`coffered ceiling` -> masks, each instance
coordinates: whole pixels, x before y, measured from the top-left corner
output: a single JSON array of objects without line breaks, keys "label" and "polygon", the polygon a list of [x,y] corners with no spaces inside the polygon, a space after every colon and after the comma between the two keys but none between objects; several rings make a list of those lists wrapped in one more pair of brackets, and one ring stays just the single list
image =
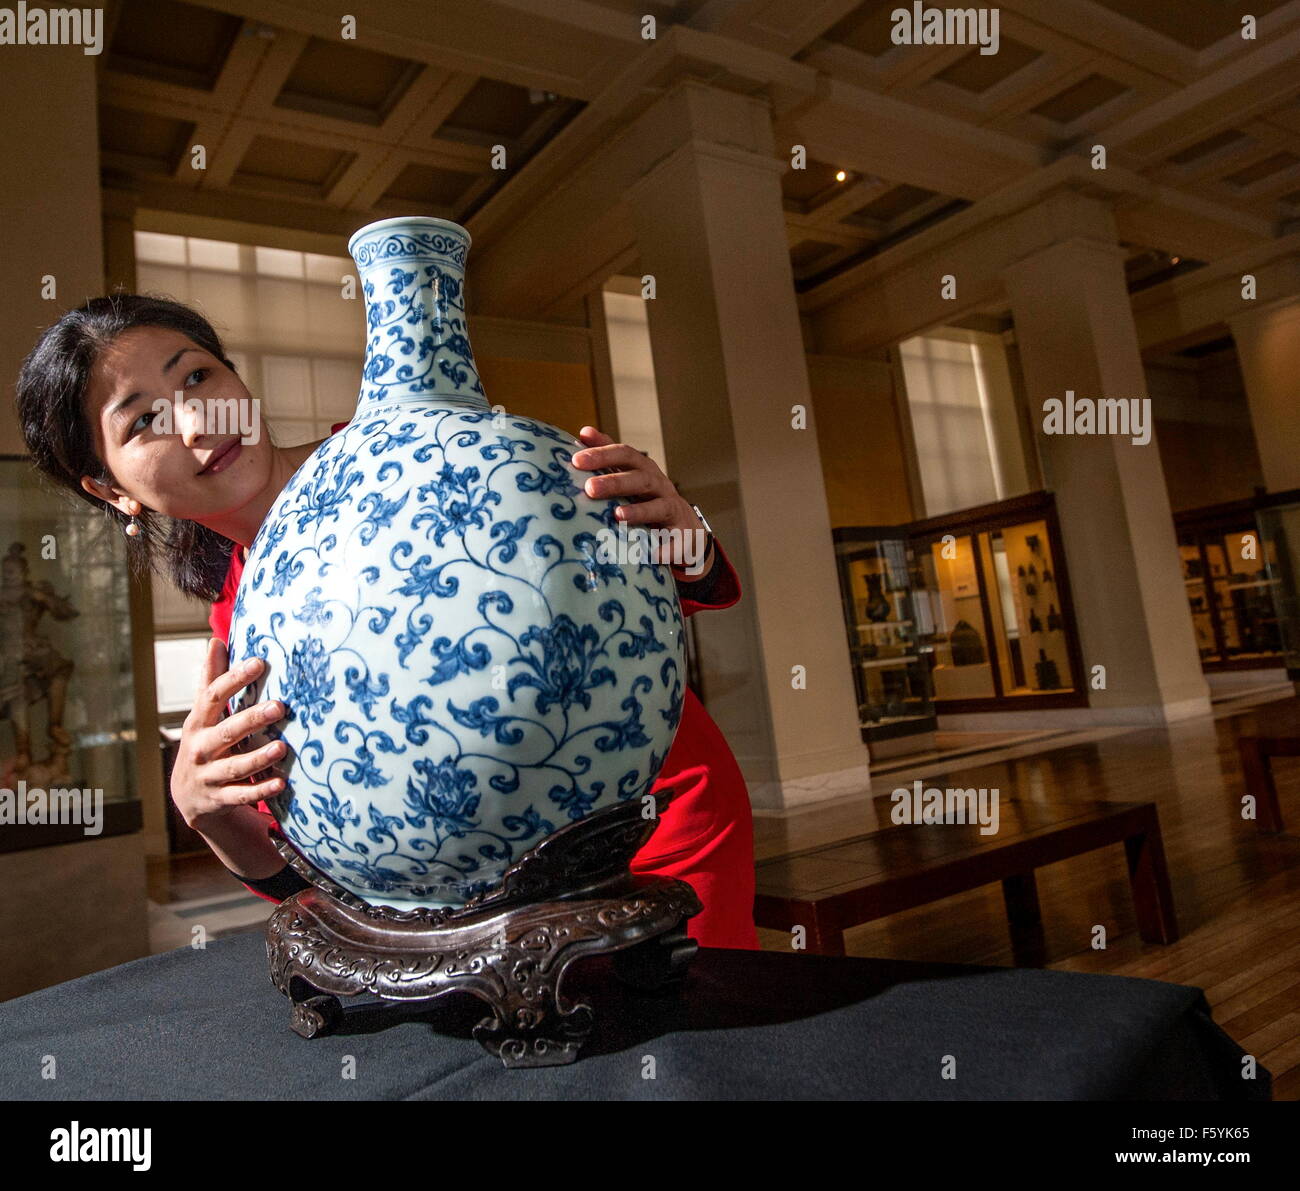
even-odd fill
[{"label": "coffered ceiling", "polygon": [[[1001,6],[997,54],[966,45],[894,45],[890,37],[895,0],[687,0],[677,4],[624,0],[370,0],[358,6],[355,40],[340,37],[340,14],[304,0],[218,0],[206,6],[170,0],[121,0],[108,6],[109,50],[99,59],[101,165],[106,186],[133,193],[143,207],[345,234],[365,219],[418,211],[453,218],[490,237],[573,175],[674,80],[686,76],[770,101],[778,156],[805,145],[808,168],[786,170],[782,183],[793,272],[803,295],[1011,187],[1023,186],[1064,157],[1088,157],[1095,144],[1107,147],[1109,188],[1128,250],[1130,281],[1138,289],[1300,228],[1300,0],[1253,0],[1245,7],[1259,20],[1256,40],[1242,40],[1238,6],[1211,0],[1018,0]],[[642,37],[644,17],[657,21],[657,39]],[[207,160],[195,169],[194,146],[202,146]]]},{"label": "coffered ceiling", "polygon": [[[356,224],[355,214],[434,213],[464,222],[585,105],[577,99],[483,74],[434,66],[337,38],[327,38],[173,0],[127,0],[116,7],[100,80],[101,162],[106,185],[141,189],[155,200],[216,214],[222,203],[186,201],[181,189],[210,200],[223,195],[237,212],[256,211],[260,199],[283,202],[282,216],[326,230],[332,213],[345,215],[340,226]],[[505,146],[505,169],[493,167],[494,145]],[[195,168],[195,145],[205,149],[204,169]]]},{"label": "coffered ceiling", "polygon": [[[1111,164],[1134,170],[1143,178],[1217,205],[1224,218],[1279,226],[1300,218],[1300,5],[1274,1],[1238,6],[1214,0],[1032,0],[1000,6],[998,51],[987,56],[971,46],[897,46],[890,39],[895,0],[869,0],[845,7],[846,13],[793,55],[794,59],[881,95],[904,101],[918,113],[937,113],[975,129],[1007,135],[1041,164],[1104,144]],[[979,186],[938,192],[875,176],[851,177],[837,186],[869,201],[859,206],[830,184],[839,161],[817,161],[815,183],[787,174],[786,195],[805,218],[806,240],[794,246],[797,274],[816,283],[845,261],[857,261],[958,211],[980,193]],[[1196,265],[1196,256],[1157,245],[1134,245],[1130,273],[1148,284],[1152,276],[1174,275]],[[1239,8],[1260,18],[1259,39],[1241,39]],[[1269,63],[1252,61],[1272,50]]]}]

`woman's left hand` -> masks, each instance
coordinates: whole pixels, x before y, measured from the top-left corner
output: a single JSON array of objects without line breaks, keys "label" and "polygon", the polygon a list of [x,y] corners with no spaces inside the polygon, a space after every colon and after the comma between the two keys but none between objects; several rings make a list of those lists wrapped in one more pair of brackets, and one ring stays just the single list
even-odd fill
[{"label": "woman's left hand", "polygon": [[[578,436],[585,446],[571,456],[574,466],[584,470],[616,469],[615,474],[592,476],[583,487],[588,496],[599,499],[621,497],[635,503],[617,507],[614,516],[627,524],[656,528],[704,532],[705,528],[692,505],[683,498],[655,461],[643,452],[625,443],[617,443],[609,436],[592,426],[583,426]],[[698,578],[708,572],[713,553],[711,540],[701,564],[686,571],[679,540],[673,543],[672,571],[679,578]]]}]

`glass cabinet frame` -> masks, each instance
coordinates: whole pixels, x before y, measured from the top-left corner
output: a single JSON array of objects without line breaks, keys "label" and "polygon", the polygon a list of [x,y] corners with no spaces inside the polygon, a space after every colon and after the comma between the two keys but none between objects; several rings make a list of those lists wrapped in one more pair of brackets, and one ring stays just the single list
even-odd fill
[{"label": "glass cabinet frame", "polygon": [[856,527],[833,530],[841,595],[863,740],[878,742],[933,732],[937,726],[929,677],[929,605],[920,589],[923,579],[910,546],[895,528]]},{"label": "glass cabinet frame", "polygon": [[[25,783],[23,821],[0,824],[0,853],[99,839],[142,831],[143,815],[137,772],[134,679],[131,651],[130,584],[125,546],[101,513],[45,482],[26,455],[0,454],[0,485],[6,492],[0,554],[5,569],[0,591],[5,604],[0,645],[0,785],[18,796]],[[88,834],[85,822],[37,822],[33,800],[46,809],[64,800],[54,792],[73,789],[103,791],[98,830]]]},{"label": "glass cabinet frame", "polygon": [[[1277,548],[1264,529],[1271,512],[1289,501],[1300,504],[1300,490],[1269,495],[1262,493],[1244,500],[1180,511],[1174,518],[1183,575],[1203,670],[1209,672],[1279,667],[1283,662],[1283,643],[1276,590],[1279,580],[1269,552]],[[1254,558],[1245,557],[1247,544],[1253,537]]]},{"label": "glass cabinet frame", "polygon": [[[929,669],[929,720],[940,714],[1087,706],[1086,679],[1054,495],[1043,491],[890,527],[840,527],[833,531],[840,570],[846,627],[859,623],[844,594],[850,589],[844,574],[846,543],[900,543],[909,561],[909,591],[918,628],[917,659]],[[861,656],[853,653],[860,709],[865,702],[859,677]],[[939,574],[939,560],[953,560],[961,573]],[[1018,563],[1008,574],[1007,546],[1017,551]],[[952,667],[955,645],[966,661]],[[953,626],[960,627],[961,641],[953,642]],[[1019,575],[1021,567],[1033,567],[1033,574]],[[950,685],[947,695],[941,688],[940,676]],[[851,633],[850,646],[861,650]]]},{"label": "glass cabinet frame", "polygon": [[1276,617],[1280,656],[1287,677],[1300,692],[1300,489],[1257,499],[1256,523],[1260,537],[1261,554],[1271,586],[1270,592]]}]

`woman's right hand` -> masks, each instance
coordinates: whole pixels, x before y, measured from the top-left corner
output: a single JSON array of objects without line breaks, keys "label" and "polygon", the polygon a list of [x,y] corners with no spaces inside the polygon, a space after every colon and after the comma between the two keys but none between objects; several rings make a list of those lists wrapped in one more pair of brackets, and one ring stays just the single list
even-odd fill
[{"label": "woman's right hand", "polygon": [[227,716],[227,701],[255,679],[265,666],[263,659],[252,659],[227,671],[227,647],[219,638],[211,638],[194,704],[182,727],[182,734],[170,781],[172,797],[186,824],[202,834],[207,824],[241,806],[252,805],[281,791],[286,783],[279,775],[254,780],[284,755],[287,747],[280,739],[246,752],[237,751],[242,742],[284,717],[284,706],[278,701],[265,701]]}]

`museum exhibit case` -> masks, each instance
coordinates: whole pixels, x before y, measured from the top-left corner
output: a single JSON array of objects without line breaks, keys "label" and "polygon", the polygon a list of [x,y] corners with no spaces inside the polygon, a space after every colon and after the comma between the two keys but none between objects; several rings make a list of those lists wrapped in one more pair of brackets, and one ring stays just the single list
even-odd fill
[{"label": "museum exhibit case", "polygon": [[0,455],[0,506],[5,523],[0,545],[0,790],[0,853],[140,831],[142,816],[134,763],[135,731],[133,678],[131,669],[128,565],[123,541],[93,509],[45,487],[26,456]]},{"label": "museum exhibit case", "polygon": [[1269,591],[1276,619],[1277,643],[1287,676],[1293,683],[1300,684],[1300,538],[1300,492],[1292,491],[1264,501],[1255,516],[1260,538],[1261,555],[1265,561],[1265,573],[1270,583]]},{"label": "museum exhibit case", "polygon": [[[929,747],[936,724],[927,657],[932,624],[923,575],[905,538],[895,529],[852,528],[834,530],[840,587],[849,639],[862,734],[877,756]],[[907,740],[905,746],[888,743]]]},{"label": "museum exhibit case", "polygon": [[1300,502],[1300,491],[1269,496],[1260,495],[1244,500],[1179,512],[1174,518],[1184,581],[1204,671],[1277,668],[1282,664],[1282,646],[1274,588],[1276,540],[1263,533],[1264,519],[1272,526],[1281,526],[1273,510]]},{"label": "museum exhibit case", "polygon": [[1004,706],[1076,706],[1086,701],[1075,685],[1079,671],[1077,638],[1054,504],[1049,494],[1040,493],[970,509],[914,525],[911,533],[937,602],[932,675],[936,704],[942,711],[985,710],[991,701],[1007,701]]},{"label": "museum exhibit case", "polygon": [[1072,601],[1054,499],[1050,493],[1039,492],[891,527],[844,527],[833,530],[865,739],[883,731],[901,735],[934,730],[936,714],[1087,705],[1079,680],[1082,669]]}]

